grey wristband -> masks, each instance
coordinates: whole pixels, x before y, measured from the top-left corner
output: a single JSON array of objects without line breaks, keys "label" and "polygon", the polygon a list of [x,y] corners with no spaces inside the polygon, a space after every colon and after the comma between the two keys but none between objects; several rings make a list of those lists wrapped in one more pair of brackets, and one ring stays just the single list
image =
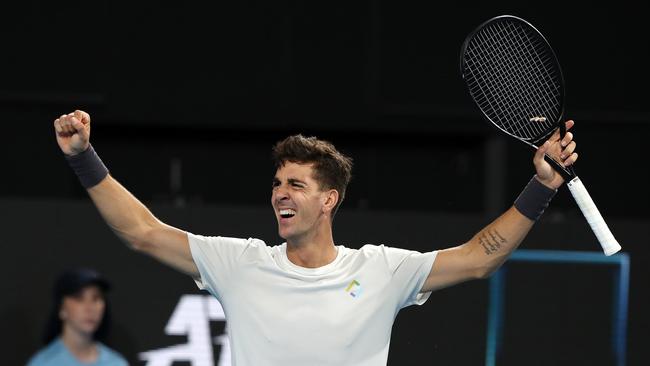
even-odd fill
[{"label": "grey wristband", "polygon": [[88,149],[83,152],[76,155],[64,155],[68,163],[78,177],[83,187],[87,189],[99,184],[108,174],[108,170],[94,150],[91,144]]},{"label": "grey wristband", "polygon": [[550,188],[538,181],[536,177],[533,177],[515,201],[514,204],[515,208],[525,216],[534,221],[537,221],[547,207],[557,191]]}]

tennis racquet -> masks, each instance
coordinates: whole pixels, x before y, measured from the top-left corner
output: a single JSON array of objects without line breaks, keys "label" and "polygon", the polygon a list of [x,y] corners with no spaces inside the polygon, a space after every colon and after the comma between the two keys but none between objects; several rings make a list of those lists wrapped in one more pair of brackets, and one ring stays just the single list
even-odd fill
[{"label": "tennis racquet", "polygon": [[[461,48],[460,71],[472,98],[487,120],[503,132],[537,149],[558,127],[562,138],[567,131],[563,120],[565,95],[563,75],[557,57],[543,35],[528,22],[515,16],[503,15],[488,20],[468,35]],[[546,155],[545,159],[564,177],[569,189],[600,243],[605,254],[609,256],[619,251],[621,247],[612,234],[586,189],[571,165],[567,168]]]}]

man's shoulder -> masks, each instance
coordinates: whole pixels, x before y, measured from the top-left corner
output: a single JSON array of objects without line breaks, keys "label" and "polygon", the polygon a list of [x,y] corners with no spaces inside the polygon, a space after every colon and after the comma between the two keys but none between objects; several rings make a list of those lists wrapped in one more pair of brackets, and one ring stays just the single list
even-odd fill
[{"label": "man's shoulder", "polygon": [[396,258],[404,258],[419,252],[409,249],[402,248],[389,246],[382,244],[377,245],[373,244],[365,244],[359,250],[354,250],[358,254],[365,257],[378,257],[395,259]]},{"label": "man's shoulder", "polygon": [[222,236],[216,236],[195,234],[190,232],[186,232],[190,241],[190,242],[201,243],[219,244],[220,243],[231,243],[241,245],[267,246],[263,240],[251,237],[247,238],[236,237]]},{"label": "man's shoulder", "polygon": [[376,244],[364,244],[358,249],[352,249],[361,253],[376,253],[382,250],[383,244],[378,245]]},{"label": "man's shoulder", "polygon": [[399,248],[392,247],[382,244],[365,244],[360,248],[357,250],[361,253],[365,253],[379,255],[384,255],[387,250],[402,250]]},{"label": "man's shoulder", "polygon": [[273,247],[269,247],[263,240],[251,237],[247,238],[242,238],[223,236],[207,236],[188,233],[189,242],[192,249],[197,248],[203,248],[208,252],[217,251],[222,252],[231,252],[238,255],[247,252],[269,252]]},{"label": "man's shoulder", "polygon": [[382,244],[376,245],[378,244],[363,244],[359,249],[346,248],[346,249],[350,255],[368,259],[372,258],[383,257],[387,256],[386,255],[386,250],[391,247],[388,247]]}]

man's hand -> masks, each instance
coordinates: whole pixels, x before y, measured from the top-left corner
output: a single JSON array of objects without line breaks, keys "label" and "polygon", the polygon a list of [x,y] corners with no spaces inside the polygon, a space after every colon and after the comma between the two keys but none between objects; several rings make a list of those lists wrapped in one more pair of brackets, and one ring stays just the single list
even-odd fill
[{"label": "man's hand", "polygon": [[[537,178],[541,183],[553,189],[559,188],[564,182],[564,178],[548,163],[544,159],[544,154],[547,154],[555,160],[566,167],[575,163],[578,158],[578,154],[574,151],[576,147],[576,143],[573,139],[573,135],[570,131],[565,134],[564,138],[560,140],[560,134],[558,128],[547,141],[538,148],[533,160],[536,170]],[[574,126],[574,121],[568,120],[565,124],[567,131]]]},{"label": "man's hand", "polygon": [[63,115],[54,121],[54,128],[55,128],[57,143],[65,155],[75,155],[84,151],[89,148],[90,128],[90,118],[89,114],[80,110],[76,110],[75,112]]}]

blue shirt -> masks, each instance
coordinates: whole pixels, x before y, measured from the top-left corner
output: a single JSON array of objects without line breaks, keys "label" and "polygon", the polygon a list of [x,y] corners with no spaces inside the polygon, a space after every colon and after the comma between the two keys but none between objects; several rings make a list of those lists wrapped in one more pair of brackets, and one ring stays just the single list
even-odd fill
[{"label": "blue shirt", "polygon": [[34,355],[29,361],[27,366],[128,366],[127,361],[118,353],[97,341],[99,355],[96,361],[92,363],[83,363],[74,357],[64,344],[61,338],[57,338]]}]

